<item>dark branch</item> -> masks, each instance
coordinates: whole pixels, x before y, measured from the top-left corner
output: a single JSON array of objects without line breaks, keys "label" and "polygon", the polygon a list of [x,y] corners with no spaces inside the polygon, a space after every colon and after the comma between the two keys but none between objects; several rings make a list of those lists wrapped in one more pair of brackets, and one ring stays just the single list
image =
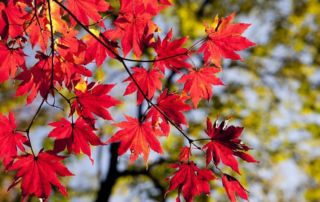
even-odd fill
[{"label": "dark branch", "polygon": [[96,201],[97,202],[105,202],[109,201],[110,195],[111,197],[112,190],[119,176],[119,173],[117,168],[118,160],[118,154],[117,152],[119,147],[119,143],[114,143],[110,145],[110,150],[109,169],[106,177],[100,184],[100,188],[97,194]]},{"label": "dark branch", "polygon": [[[56,0],[52,0],[56,3],[68,13],[82,28],[94,38],[102,45],[113,54],[115,55],[117,60],[120,61],[125,69],[129,76],[137,87],[139,92],[143,95],[144,99],[148,102],[148,104],[155,108],[160,114],[164,116],[166,120],[178,130],[188,141],[191,144],[196,148],[200,150],[201,150],[201,147],[194,143],[192,138],[188,137],[188,135],[173,121],[172,121],[170,117],[165,113],[155,104],[150,100],[144,92],[141,87],[133,76],[125,62],[127,59],[122,57],[106,44],[98,37],[95,34],[91,32],[89,28],[82,23],[80,21],[73,13],[60,2]],[[195,45],[194,45],[190,48],[192,49]],[[199,41],[199,42],[203,41],[203,39]],[[130,61],[134,61],[136,60],[132,60]],[[198,41],[197,43],[194,44],[198,44]]]}]

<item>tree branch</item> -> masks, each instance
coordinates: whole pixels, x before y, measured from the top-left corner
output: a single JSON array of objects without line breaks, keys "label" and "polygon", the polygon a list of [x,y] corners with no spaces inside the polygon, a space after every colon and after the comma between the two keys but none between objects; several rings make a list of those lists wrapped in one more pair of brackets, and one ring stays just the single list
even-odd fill
[{"label": "tree branch", "polygon": [[49,21],[51,36],[51,45],[50,43],[51,47],[51,76],[50,81],[51,81],[50,85],[50,89],[54,88],[54,56],[55,52],[54,45],[54,36],[53,27],[51,11],[51,7],[50,0],[47,0],[48,5]]},{"label": "tree branch", "polygon": [[119,177],[119,173],[117,168],[118,160],[118,153],[119,143],[114,143],[110,145],[110,150],[109,169],[106,177],[100,184],[100,188],[97,195],[96,200],[96,202],[108,202],[111,195],[112,189],[114,186],[118,177]]},{"label": "tree branch", "polygon": [[[137,87],[139,92],[143,95],[144,99],[162,115],[164,116],[166,120],[178,130],[188,141],[191,144],[196,148],[200,150],[203,150],[198,145],[194,143],[192,138],[188,137],[188,136],[175,122],[171,120],[169,116],[165,113],[155,104],[148,98],[136,80],[133,76],[125,62],[127,58],[123,58],[106,44],[98,37],[93,33],[91,32],[89,28],[82,23],[80,21],[73,13],[60,2],[56,0],[52,0],[56,3],[70,15],[82,28],[94,38],[103,46],[113,54],[115,55],[117,60],[120,61],[125,69],[129,76]],[[130,58],[130,61],[140,61],[138,60],[131,60]],[[198,44],[200,42],[198,42],[194,44]],[[203,39],[199,41],[203,41]],[[195,45],[191,46],[194,47]]]}]

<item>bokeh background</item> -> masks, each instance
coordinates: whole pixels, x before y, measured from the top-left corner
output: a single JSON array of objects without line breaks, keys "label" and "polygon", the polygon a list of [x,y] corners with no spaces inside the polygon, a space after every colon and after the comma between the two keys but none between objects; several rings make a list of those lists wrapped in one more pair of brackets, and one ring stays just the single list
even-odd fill
[{"label": "bokeh background", "polygon": [[[232,116],[231,124],[241,125],[245,128],[243,136],[245,142],[253,148],[252,153],[260,162],[256,164],[241,163],[242,176],[238,178],[250,192],[250,202],[305,202],[320,202],[320,56],[320,1],[314,0],[174,0],[175,6],[165,10],[155,19],[162,30],[160,35],[165,34],[170,28],[174,29],[175,36],[189,36],[190,42],[205,36],[203,23],[211,21],[216,15],[225,16],[236,12],[236,21],[253,24],[244,35],[255,42],[257,46],[241,53],[245,61],[235,62],[223,61],[223,71],[219,76],[224,82],[226,86],[214,88],[214,98],[209,102],[201,102],[199,110],[188,113],[188,118],[191,123],[188,129],[189,134],[195,136],[203,136],[204,121],[207,115],[214,118],[218,115],[222,118]],[[163,143],[166,153],[162,159],[155,155],[151,155],[151,164],[155,162],[155,166],[146,171],[141,161],[127,169],[127,155],[118,159],[118,169],[126,172],[113,183],[110,201],[174,201],[175,193],[163,200],[163,194],[167,186],[167,178],[173,171],[168,169],[168,162],[178,157],[178,149],[183,145],[183,139],[178,135],[171,135]],[[49,201],[63,201],[86,202],[95,201],[100,185],[107,175],[110,163],[110,146],[94,149],[95,164],[92,165],[87,157],[73,157],[68,160],[68,167],[77,176],[65,180],[69,190],[69,199],[63,198],[55,192]],[[22,126],[28,122],[37,105],[24,107],[24,98],[15,98],[12,83],[0,84],[0,113],[6,113],[11,110],[20,115],[19,122]],[[50,148],[50,141],[44,138],[50,129],[43,126],[64,113],[45,107],[36,123],[38,127],[32,131],[32,139],[40,149],[43,145]],[[102,68],[95,72],[96,78],[103,82],[120,83],[126,76],[119,68],[119,64],[107,60]],[[1,166],[0,183],[0,202],[19,201],[19,188],[6,192],[12,180],[10,173],[5,173]],[[119,94],[119,99],[126,100],[126,104],[112,110],[116,121],[121,120],[122,114],[137,114],[134,101],[135,96],[122,98],[121,84],[113,93]],[[198,197],[195,201],[227,201],[226,195],[219,182],[214,182],[211,197]],[[110,124],[101,122],[99,130],[104,140],[110,137],[115,130]],[[120,6],[116,1],[112,1],[114,7]],[[180,76],[172,74],[173,81]]]}]

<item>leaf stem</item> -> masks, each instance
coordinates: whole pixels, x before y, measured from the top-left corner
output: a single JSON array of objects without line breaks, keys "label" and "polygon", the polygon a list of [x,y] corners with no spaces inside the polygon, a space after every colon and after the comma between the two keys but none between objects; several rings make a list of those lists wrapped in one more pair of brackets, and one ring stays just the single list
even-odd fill
[{"label": "leaf stem", "polygon": [[71,109],[71,100],[75,97],[69,98],[68,98],[64,95],[56,88],[54,87],[53,89],[67,102]]}]

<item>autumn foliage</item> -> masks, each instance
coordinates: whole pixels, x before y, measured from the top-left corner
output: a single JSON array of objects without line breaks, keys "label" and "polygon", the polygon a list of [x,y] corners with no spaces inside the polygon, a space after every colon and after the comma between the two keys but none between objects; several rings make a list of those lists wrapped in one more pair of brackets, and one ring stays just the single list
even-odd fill
[{"label": "autumn foliage", "polygon": [[[228,85],[220,80],[218,74],[223,71],[221,59],[226,58],[237,60],[241,59],[237,52],[256,45],[241,34],[251,25],[242,23],[233,23],[235,13],[223,18],[217,17],[204,26],[204,37],[187,49],[188,37],[174,38],[172,29],[163,34],[159,32],[160,28],[152,19],[164,9],[173,5],[167,0],[120,0],[120,9],[115,9],[105,0],[10,0],[6,3],[0,3],[0,61],[0,83],[13,81],[17,84],[15,96],[24,96],[26,105],[40,101],[37,109],[30,119],[29,125],[24,130],[16,123],[14,113],[10,112],[8,116],[0,114],[0,158],[7,171],[11,171],[16,174],[11,186],[21,185],[22,201],[33,195],[44,200],[48,200],[53,186],[66,197],[67,191],[58,178],[72,175],[62,160],[72,155],[86,154],[93,162],[91,155],[91,146],[103,146],[116,142],[120,142],[119,155],[130,152],[130,163],[134,163],[141,155],[147,165],[150,149],[159,155],[163,155],[162,139],[169,137],[171,127],[177,128],[186,145],[181,150],[180,156],[172,166],[173,172],[169,178],[167,193],[178,190],[177,202],[181,196],[188,202],[202,194],[210,195],[212,181],[220,179],[231,202],[236,202],[236,195],[248,201],[248,193],[236,178],[225,172],[221,164],[230,167],[235,173],[240,174],[238,158],[248,162],[257,162],[247,151],[251,149],[241,141],[243,127],[228,126],[225,121],[212,123],[208,117],[204,138],[197,139],[188,134],[184,129],[189,123],[184,113],[196,109],[202,100],[211,100],[215,85]],[[135,93],[137,106],[145,103],[148,107],[141,117],[125,116],[123,121],[115,122],[108,108],[120,105],[120,101],[112,96],[112,89],[116,84],[102,84],[94,80],[88,64],[94,63],[98,69],[106,59],[120,61],[119,70],[125,70],[129,76],[122,82],[128,84],[122,93],[126,96]],[[42,149],[39,153],[34,151],[30,139],[32,133],[31,129],[42,107],[48,103],[49,98],[61,99],[67,104],[68,117],[62,117],[58,120],[53,120],[48,125],[52,128],[47,137],[53,140],[53,150]],[[119,130],[104,143],[97,134],[96,119],[106,120],[106,124],[113,124]],[[167,71],[175,71],[180,77],[175,84],[177,91],[166,89],[163,84]],[[196,165],[191,152],[199,150],[203,152],[202,164]],[[204,63],[200,66],[196,66],[191,62],[194,55],[201,56]],[[104,22],[113,12],[117,16],[110,26]],[[149,66],[128,66],[128,62],[141,62]],[[27,46],[31,46],[37,54],[29,55]],[[143,56],[148,48],[151,53],[151,60]],[[37,61],[31,66],[27,64],[27,60]]]}]

